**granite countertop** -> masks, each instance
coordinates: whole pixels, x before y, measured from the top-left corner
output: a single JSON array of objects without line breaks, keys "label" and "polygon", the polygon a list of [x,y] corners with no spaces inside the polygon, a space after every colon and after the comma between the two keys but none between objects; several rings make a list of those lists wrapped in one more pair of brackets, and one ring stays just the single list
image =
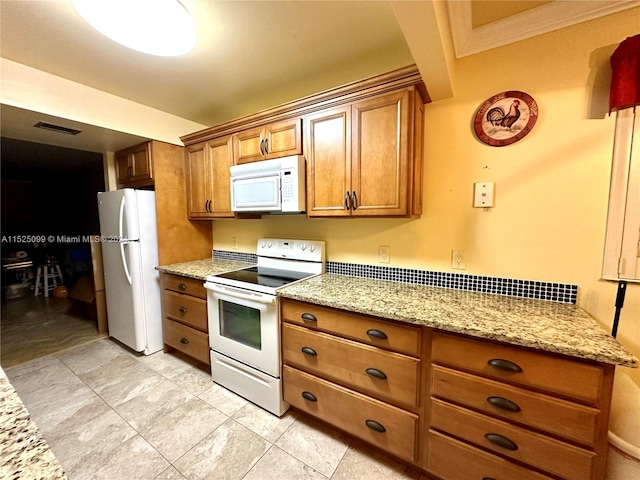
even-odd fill
[{"label": "granite countertop", "polygon": [[65,480],[67,476],[42,436],[15,390],[0,366],[0,478],[22,479]]},{"label": "granite countertop", "polygon": [[326,306],[472,336],[489,339],[595,361],[629,367],[638,367],[638,359],[630,353],[581,308],[572,304],[527,299],[459,290],[332,274],[324,274],[278,289],[278,296]]},{"label": "granite countertop", "polygon": [[238,261],[222,259],[210,259],[206,259],[160,266],[155,268],[161,272],[178,275],[205,281],[207,275],[215,274],[255,265],[254,263],[250,263]]}]

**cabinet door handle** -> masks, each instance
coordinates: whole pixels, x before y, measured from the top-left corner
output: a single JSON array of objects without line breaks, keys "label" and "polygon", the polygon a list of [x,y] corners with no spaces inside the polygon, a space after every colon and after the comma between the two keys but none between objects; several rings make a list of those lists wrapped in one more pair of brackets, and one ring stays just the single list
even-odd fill
[{"label": "cabinet door handle", "polygon": [[386,334],[380,330],[376,329],[370,329],[366,331],[366,334],[370,337],[372,337],[378,339],[385,340],[388,338]]},{"label": "cabinet door handle", "polygon": [[515,363],[508,360],[502,359],[492,359],[488,361],[489,365],[497,369],[507,372],[514,373],[518,373],[522,372],[522,368]]},{"label": "cabinet door handle", "polygon": [[302,347],[301,349],[302,353],[307,354],[305,355],[317,356],[317,352],[313,349],[309,347]]},{"label": "cabinet door handle", "polygon": [[508,438],[499,434],[492,433],[488,433],[484,435],[487,440],[495,445],[508,450],[513,451],[519,450],[517,444]]},{"label": "cabinet door handle", "polygon": [[269,153],[269,141],[267,137],[264,141],[264,149],[265,155],[268,155]]},{"label": "cabinet door handle", "polygon": [[185,344],[185,345],[189,343],[188,339],[183,337],[183,338],[180,339],[180,343]]},{"label": "cabinet door handle", "polygon": [[301,316],[301,317],[303,321],[312,322],[317,322],[317,319],[313,314],[309,313],[303,313]]},{"label": "cabinet door handle", "polygon": [[368,375],[382,380],[387,379],[387,378],[386,374],[382,371],[378,369],[374,368],[367,368],[365,371]]},{"label": "cabinet door handle", "polygon": [[520,412],[521,408],[514,402],[505,398],[496,396],[491,396],[486,399],[488,403],[500,409],[512,412]]},{"label": "cabinet door handle", "polygon": [[355,210],[358,208],[358,202],[357,195],[355,191],[352,191],[352,196],[351,201],[352,205],[352,209]]},{"label": "cabinet door handle", "polygon": [[378,422],[373,420],[367,419],[365,422],[366,426],[372,430],[376,431],[377,432],[382,433],[386,432],[386,430],[384,426]]},{"label": "cabinet door handle", "polygon": [[183,306],[180,306],[179,309],[178,309],[181,314],[186,314],[187,312],[187,308]]},{"label": "cabinet door handle", "polygon": [[350,206],[351,201],[350,197],[350,193],[348,190],[345,195],[345,199],[344,200],[345,204],[345,208],[348,212],[349,211],[351,207]]},{"label": "cabinet door handle", "polygon": [[181,282],[178,286],[179,290],[184,291],[185,291],[187,287],[186,288],[186,284],[182,283]]},{"label": "cabinet door handle", "polygon": [[317,402],[317,397],[310,392],[306,391],[303,391],[301,395],[302,395],[303,398],[312,402]]}]

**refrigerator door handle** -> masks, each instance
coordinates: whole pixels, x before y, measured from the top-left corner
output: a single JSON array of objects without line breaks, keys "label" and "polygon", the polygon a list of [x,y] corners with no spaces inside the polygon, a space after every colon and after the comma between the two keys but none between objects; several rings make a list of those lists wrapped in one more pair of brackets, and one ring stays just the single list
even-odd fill
[{"label": "refrigerator door handle", "polygon": [[[123,237],[123,222],[124,218],[125,202],[125,196],[123,195],[121,199],[120,207],[119,212],[119,222],[118,241],[122,242],[124,240]],[[124,260],[124,255],[123,258]]]},{"label": "refrigerator door handle", "polygon": [[119,243],[121,253],[121,257],[125,275],[130,286],[131,284],[132,286],[132,281],[131,277],[126,260],[125,252],[124,248],[125,248],[126,243],[122,242]]}]

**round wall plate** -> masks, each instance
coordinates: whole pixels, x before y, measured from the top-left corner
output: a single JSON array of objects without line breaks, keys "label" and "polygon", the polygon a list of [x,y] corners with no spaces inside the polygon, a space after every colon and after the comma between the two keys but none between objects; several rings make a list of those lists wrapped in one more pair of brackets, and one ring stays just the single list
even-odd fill
[{"label": "round wall plate", "polygon": [[513,144],[527,135],[532,129],[536,122],[538,115],[538,108],[534,99],[526,93],[518,91],[505,91],[488,99],[479,107],[474,120],[474,129],[477,136],[482,142],[492,146],[503,146]]}]

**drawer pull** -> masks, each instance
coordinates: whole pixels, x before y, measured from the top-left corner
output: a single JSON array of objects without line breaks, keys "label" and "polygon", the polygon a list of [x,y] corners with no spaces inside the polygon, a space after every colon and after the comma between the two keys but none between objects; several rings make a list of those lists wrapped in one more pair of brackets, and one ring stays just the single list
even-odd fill
[{"label": "drawer pull", "polygon": [[302,347],[301,349],[302,353],[307,354],[305,355],[317,356],[317,352],[313,349],[309,347]]},{"label": "drawer pull", "polygon": [[185,345],[189,343],[188,339],[183,337],[183,338],[180,339],[180,343],[185,344]]},{"label": "drawer pull", "polygon": [[306,400],[313,402],[317,402],[317,397],[311,393],[307,391],[303,391],[302,393],[302,397]]},{"label": "drawer pull", "polygon": [[495,478],[491,477],[483,477],[483,479],[481,480],[496,480]]},{"label": "drawer pull", "polygon": [[187,287],[186,284],[182,283],[181,282],[178,286],[179,290],[184,291],[185,291]]},{"label": "drawer pull", "polygon": [[187,311],[186,307],[182,306],[180,306],[179,309],[178,309],[181,314],[186,314],[187,312]]},{"label": "drawer pull", "polygon": [[378,422],[368,419],[364,422],[368,428],[377,432],[382,433],[386,432],[386,430],[384,426]]},{"label": "drawer pull", "polygon": [[374,368],[368,368],[365,370],[367,374],[371,376],[382,380],[387,379],[387,378],[386,374],[382,371],[378,369]]},{"label": "drawer pull", "polygon": [[518,404],[512,401],[502,397],[492,396],[487,398],[487,402],[496,407],[506,411],[515,412],[520,412],[521,410]]},{"label": "drawer pull", "polygon": [[506,372],[517,373],[522,372],[522,368],[515,363],[508,360],[500,359],[492,359],[487,362],[493,367]]},{"label": "drawer pull", "polygon": [[383,332],[379,330],[375,329],[368,329],[366,333],[369,337],[373,337],[373,338],[385,340],[389,337]]},{"label": "drawer pull", "polygon": [[508,450],[513,451],[519,450],[517,444],[508,438],[498,434],[488,433],[484,435],[487,440],[495,445]]},{"label": "drawer pull", "polygon": [[317,319],[313,314],[309,313],[303,313],[301,316],[302,320],[304,321],[313,322],[317,322]]}]

